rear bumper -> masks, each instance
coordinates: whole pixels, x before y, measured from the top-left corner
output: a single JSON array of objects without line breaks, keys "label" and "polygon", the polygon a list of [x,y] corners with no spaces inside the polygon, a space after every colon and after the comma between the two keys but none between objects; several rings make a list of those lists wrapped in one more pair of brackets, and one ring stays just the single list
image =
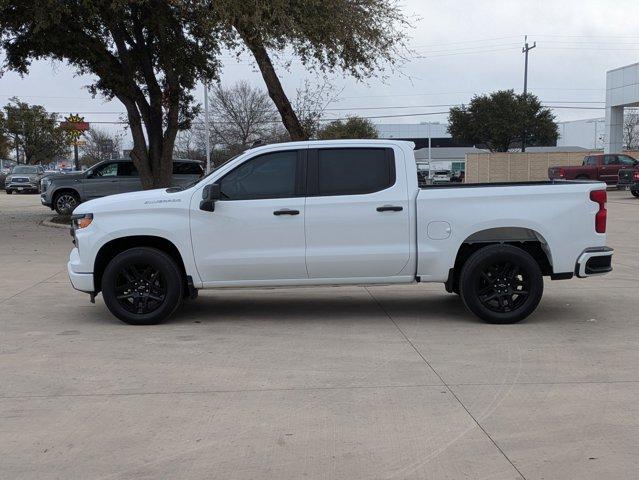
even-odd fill
[{"label": "rear bumper", "polygon": [[582,278],[609,273],[612,269],[611,261],[614,250],[610,247],[595,247],[584,250],[576,262],[575,273],[579,278]]},{"label": "rear bumper", "polygon": [[88,293],[92,293],[95,291],[93,273],[80,272],[76,271],[80,264],[79,254],[77,248],[74,248],[71,252],[69,261],[67,267],[69,278],[73,287],[77,290]]}]

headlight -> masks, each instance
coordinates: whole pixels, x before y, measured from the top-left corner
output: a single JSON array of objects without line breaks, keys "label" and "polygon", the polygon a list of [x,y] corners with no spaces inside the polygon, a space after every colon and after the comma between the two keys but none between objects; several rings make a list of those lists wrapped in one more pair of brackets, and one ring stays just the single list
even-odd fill
[{"label": "headlight", "polygon": [[83,229],[89,226],[92,222],[93,218],[93,214],[89,213],[84,214],[75,214],[71,216],[72,225],[75,230]]},{"label": "headlight", "polygon": [[11,178],[11,176],[7,176],[5,179],[5,184],[9,184],[11,181],[12,176]]}]

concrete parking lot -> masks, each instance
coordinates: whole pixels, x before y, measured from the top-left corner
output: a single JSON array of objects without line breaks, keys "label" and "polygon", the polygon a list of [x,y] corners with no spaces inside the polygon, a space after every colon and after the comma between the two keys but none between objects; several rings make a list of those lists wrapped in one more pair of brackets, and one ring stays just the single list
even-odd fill
[{"label": "concrete parking lot", "polygon": [[13,479],[375,479],[578,479],[635,478],[639,469],[639,333],[636,272],[639,266],[639,201],[626,192],[609,192],[609,245],[615,248],[614,272],[606,277],[546,283],[546,292],[538,311],[522,324],[501,326],[483,324],[465,311],[460,300],[437,285],[202,292],[165,325],[133,328],[111,317],[100,298],[92,305],[86,295],[74,291],[67,280],[65,266],[71,243],[68,231],[39,225],[52,214],[39,205],[38,195],[6,195],[2,191],[0,201],[0,478]]}]

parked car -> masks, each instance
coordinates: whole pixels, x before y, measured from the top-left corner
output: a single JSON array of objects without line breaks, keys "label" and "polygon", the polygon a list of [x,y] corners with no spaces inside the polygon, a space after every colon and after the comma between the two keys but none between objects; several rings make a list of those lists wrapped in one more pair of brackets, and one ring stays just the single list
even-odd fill
[{"label": "parked car", "polygon": [[598,154],[585,156],[581,166],[562,166],[550,167],[548,170],[549,179],[576,180],[598,180],[603,181],[610,185],[616,185],[618,182],[618,173],[621,168],[626,168],[631,167],[639,169],[639,162],[635,159],[628,155],[622,154]]},{"label": "parked car", "polygon": [[628,188],[633,196],[639,197],[639,169],[620,169],[619,172],[619,180],[618,187],[623,188]]},{"label": "parked car", "polygon": [[72,232],[75,244],[67,267],[72,286],[91,295],[92,301],[100,291],[110,312],[130,324],[154,324],[174,313],[184,296],[195,297],[200,288],[389,284],[443,282],[448,291],[459,293],[470,312],[491,323],[517,322],[532,313],[540,301],[544,285],[542,275],[558,280],[602,274],[611,271],[612,248],[606,247],[606,185],[599,182],[555,182],[435,185],[419,189],[412,142],[385,140],[334,140],[266,145],[246,151],[189,188],[158,189],[111,196],[81,204],[74,210]]},{"label": "parked car", "polygon": [[432,181],[433,184],[445,183],[449,183],[450,181],[450,176],[448,171],[436,171],[433,176]]},{"label": "parked car", "polygon": [[[86,171],[46,176],[42,181],[41,188],[41,203],[62,215],[69,214],[82,202],[104,196],[141,190],[142,186],[137,169],[131,160],[122,159],[98,163]],[[201,162],[193,160],[173,160],[173,178],[172,185],[177,186],[193,182],[201,177],[204,172]]]},{"label": "parked car", "polygon": [[14,192],[39,192],[40,186],[40,182],[44,175],[44,169],[38,165],[15,165],[12,169],[10,174],[6,176],[4,185],[7,194],[11,194]]}]

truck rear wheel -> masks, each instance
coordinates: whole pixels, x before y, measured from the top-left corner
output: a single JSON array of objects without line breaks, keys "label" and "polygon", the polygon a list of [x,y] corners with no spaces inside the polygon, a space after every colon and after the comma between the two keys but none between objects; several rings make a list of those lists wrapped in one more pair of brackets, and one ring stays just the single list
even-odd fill
[{"label": "truck rear wheel", "polygon": [[519,322],[531,314],[537,306],[543,294],[543,278],[538,264],[527,252],[513,245],[488,245],[474,253],[463,266],[460,277],[461,296],[467,308],[473,313],[488,323],[503,324]]},{"label": "truck rear wheel", "polygon": [[631,190],[631,194],[636,197],[639,197],[639,190]]},{"label": "truck rear wheel", "polygon": [[175,261],[170,256],[158,249],[145,247],[140,247],[127,250],[114,257],[107,266],[102,277],[102,291],[105,303],[112,314],[124,322],[133,325],[146,325],[157,324],[170,316],[179,306],[183,297],[184,284],[181,271]]}]

